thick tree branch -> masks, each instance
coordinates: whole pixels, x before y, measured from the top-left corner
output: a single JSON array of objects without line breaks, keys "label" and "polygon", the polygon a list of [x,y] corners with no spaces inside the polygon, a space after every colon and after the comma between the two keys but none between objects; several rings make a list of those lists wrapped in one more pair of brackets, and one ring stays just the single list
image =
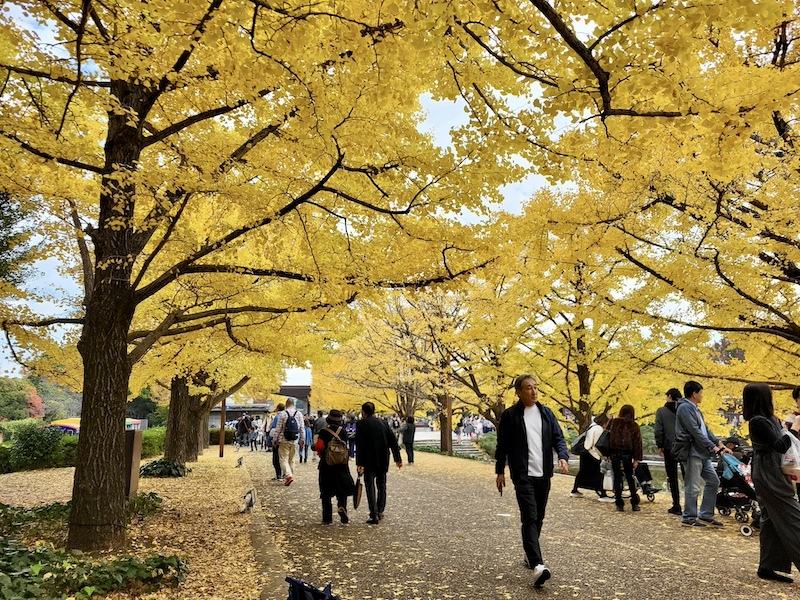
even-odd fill
[{"label": "thick tree branch", "polygon": [[0,130],[0,135],[19,144],[21,148],[34,155],[47,160],[52,160],[64,165],[102,175],[108,174],[108,170],[103,167],[99,167],[78,161],[55,156],[46,152],[40,150],[23,141],[14,134]]}]

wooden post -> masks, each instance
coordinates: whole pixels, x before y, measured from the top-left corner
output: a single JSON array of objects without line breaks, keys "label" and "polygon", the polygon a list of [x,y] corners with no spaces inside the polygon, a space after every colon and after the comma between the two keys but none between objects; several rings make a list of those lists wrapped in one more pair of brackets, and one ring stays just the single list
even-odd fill
[{"label": "wooden post", "polygon": [[224,457],[225,434],[226,414],[226,399],[223,399],[221,404],[220,423],[219,455],[220,458]]},{"label": "wooden post", "polygon": [[452,442],[453,426],[453,419],[452,400],[448,389],[445,392],[445,411],[446,409],[445,419],[447,430],[447,434],[446,438],[447,442],[447,447],[446,449],[448,456],[453,456],[453,446]]}]

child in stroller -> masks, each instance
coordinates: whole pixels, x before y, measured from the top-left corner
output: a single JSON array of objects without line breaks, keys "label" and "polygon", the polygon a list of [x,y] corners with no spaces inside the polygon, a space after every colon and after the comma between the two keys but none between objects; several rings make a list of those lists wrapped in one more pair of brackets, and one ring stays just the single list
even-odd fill
[{"label": "child in stroller", "polygon": [[749,481],[749,466],[732,455],[725,454],[720,457],[719,463],[722,467],[721,482],[721,488],[717,495],[716,507],[721,515],[728,516],[734,511],[736,521],[740,523],[740,532],[744,535],[750,537],[754,530],[760,529],[760,518],[761,514],[758,505],[754,488]]}]

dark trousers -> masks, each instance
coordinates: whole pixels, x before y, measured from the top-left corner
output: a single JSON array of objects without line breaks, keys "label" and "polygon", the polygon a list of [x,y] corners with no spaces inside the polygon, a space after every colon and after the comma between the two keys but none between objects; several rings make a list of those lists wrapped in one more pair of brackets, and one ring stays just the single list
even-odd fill
[{"label": "dark trousers", "polygon": [[278,449],[273,447],[272,458],[273,465],[276,474],[276,478],[280,478],[282,474],[281,469]]},{"label": "dark trousers", "polygon": [[548,500],[551,482],[550,478],[535,478],[520,474],[514,482],[515,492],[520,511],[522,525],[521,529],[522,533],[523,549],[531,568],[543,563],[539,539],[545,514],[546,505]]},{"label": "dark trousers", "polygon": [[386,483],[387,473],[365,470],[364,475],[364,484],[369,508],[370,518],[376,518],[378,514],[385,512],[386,500]]},{"label": "dark trousers", "polygon": [[678,468],[680,464],[681,476],[682,478],[684,475],[684,469],[683,464],[675,460],[672,456],[671,450],[664,447],[663,452],[666,472],[669,483],[674,508],[680,508],[681,504],[680,497],[680,493],[678,481]]},{"label": "dark trousers", "polygon": [[613,479],[615,503],[618,506],[623,506],[624,502],[622,498],[623,476],[627,481],[631,495],[631,503],[634,507],[639,504],[639,498],[633,474],[633,459],[631,454],[613,454],[611,459],[613,474]]},{"label": "dark trousers", "polygon": [[407,456],[407,460],[408,464],[412,464],[414,461],[414,454],[413,443],[409,444],[404,444]]},{"label": "dark trousers", "polygon": [[[332,501],[332,496],[321,496],[322,510],[322,519],[324,523],[331,523],[333,518]],[[336,495],[337,503],[337,507],[346,509],[347,503],[347,495]]]}]

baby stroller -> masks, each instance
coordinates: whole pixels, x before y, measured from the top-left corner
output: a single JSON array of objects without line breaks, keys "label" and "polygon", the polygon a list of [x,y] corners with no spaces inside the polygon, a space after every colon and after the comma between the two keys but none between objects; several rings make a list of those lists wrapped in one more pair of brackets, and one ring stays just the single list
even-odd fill
[{"label": "baby stroller", "polygon": [[761,514],[758,505],[754,488],[748,481],[749,473],[749,468],[732,455],[724,454],[719,458],[722,465],[721,488],[717,495],[716,507],[721,515],[728,516],[733,512],[736,520],[740,524],[740,531],[743,535],[748,537],[752,535],[754,530],[760,529],[760,520]]},{"label": "baby stroller", "polygon": [[340,596],[332,594],[331,586],[330,582],[323,590],[318,589],[306,582],[286,576],[285,581],[289,583],[289,594],[287,600],[341,600]]},{"label": "baby stroller", "polygon": [[660,491],[652,483],[652,476],[650,472],[649,467],[646,462],[640,462],[634,472],[634,479],[638,489],[640,490],[642,495],[646,497],[650,502],[654,502],[655,494]]}]

